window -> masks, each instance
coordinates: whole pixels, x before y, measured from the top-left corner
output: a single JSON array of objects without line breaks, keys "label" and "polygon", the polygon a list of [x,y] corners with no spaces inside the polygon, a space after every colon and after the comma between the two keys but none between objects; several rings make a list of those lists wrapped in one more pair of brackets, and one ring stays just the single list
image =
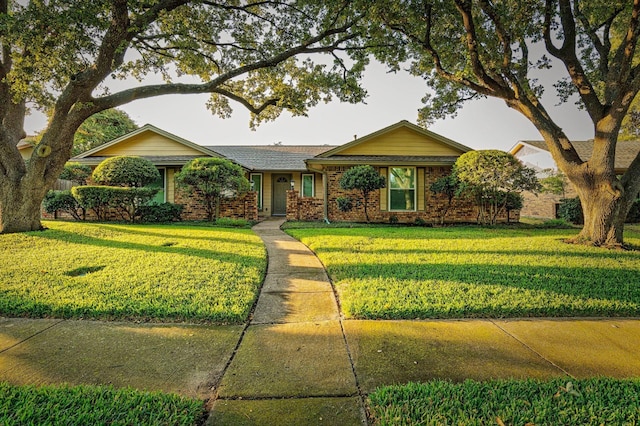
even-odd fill
[{"label": "window", "polygon": [[159,190],[155,196],[150,202],[150,204],[161,204],[166,202],[166,168],[159,168],[158,170],[160,174],[160,178],[151,184],[147,185],[147,187],[152,188],[158,188]]},{"label": "window", "polygon": [[263,205],[262,195],[263,191],[262,186],[262,174],[260,173],[251,173],[250,176],[250,181],[253,182],[253,190],[257,192],[257,206],[258,210],[262,210],[262,203]]},{"label": "window", "polygon": [[302,178],[301,193],[302,197],[313,197],[314,195],[314,175],[312,174],[302,174]]},{"label": "window", "polygon": [[416,211],[416,169],[412,167],[389,167],[389,202],[390,210],[401,211]]}]

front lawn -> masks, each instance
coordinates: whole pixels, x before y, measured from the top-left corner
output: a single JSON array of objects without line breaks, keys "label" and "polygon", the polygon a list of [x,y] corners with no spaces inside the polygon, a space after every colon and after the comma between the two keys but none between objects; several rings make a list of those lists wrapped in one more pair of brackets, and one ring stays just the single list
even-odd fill
[{"label": "front lawn", "polygon": [[202,423],[205,413],[203,402],[175,395],[124,389],[117,390],[111,387],[99,386],[45,386],[41,387],[29,386],[13,386],[0,381],[0,425],[6,426],[19,425],[113,425],[176,425],[193,426]]},{"label": "front lawn", "polygon": [[[640,316],[640,251],[612,251],[598,248],[565,244],[563,240],[576,234],[576,229],[490,228],[468,226],[439,228],[401,227],[286,229],[290,234],[310,247],[324,263],[336,287],[344,314],[349,318],[388,319],[435,318],[577,316]],[[626,242],[640,248],[640,231],[630,226],[625,235]]]},{"label": "front lawn", "polygon": [[250,229],[234,229],[181,225],[136,225],[56,222],[44,222],[49,229],[45,231],[16,234],[0,235],[0,316],[151,320],[157,321],[227,322],[236,323],[245,321],[255,300],[266,269],[266,251],[260,239]]},{"label": "front lawn", "polygon": [[421,384],[411,383],[406,385],[381,388],[369,396],[369,407],[375,425],[564,425],[636,425],[640,416],[640,380],[593,379],[579,380],[563,378],[547,381],[526,380],[522,381],[515,380],[482,382],[468,381],[456,384],[446,381],[437,381]]}]

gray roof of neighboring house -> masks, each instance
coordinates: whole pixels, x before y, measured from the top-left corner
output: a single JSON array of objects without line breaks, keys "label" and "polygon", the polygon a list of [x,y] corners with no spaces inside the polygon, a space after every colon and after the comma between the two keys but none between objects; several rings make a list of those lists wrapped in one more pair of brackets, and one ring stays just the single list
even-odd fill
[{"label": "gray roof of neighboring house", "polygon": [[206,148],[232,160],[252,170],[261,170],[265,171],[272,170],[301,171],[308,170],[304,161],[336,147],[328,145],[270,145],[248,146],[226,145],[224,146],[206,146]]},{"label": "gray roof of neighboring house", "polygon": [[[618,141],[616,147],[615,169],[626,170],[630,165],[640,151],[640,141]],[[594,140],[588,140],[584,141],[570,141],[583,161],[586,161],[592,156]],[[521,142],[542,150],[548,151],[547,145],[544,141],[534,140],[525,140]]]}]

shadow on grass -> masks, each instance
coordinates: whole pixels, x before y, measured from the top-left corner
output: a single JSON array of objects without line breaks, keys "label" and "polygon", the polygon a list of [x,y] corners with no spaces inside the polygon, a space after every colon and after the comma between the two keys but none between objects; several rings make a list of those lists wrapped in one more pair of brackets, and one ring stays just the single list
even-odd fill
[{"label": "shadow on grass", "polygon": [[[388,248],[381,250],[378,248],[366,247],[350,247],[349,253],[372,253],[377,255],[392,254],[404,254],[445,255],[449,254],[460,255],[484,255],[523,256],[542,256],[551,257],[560,256],[564,258],[572,258],[572,257],[585,258],[618,259],[623,257],[625,261],[636,261],[640,262],[640,251],[634,251],[596,249],[588,251],[564,251],[560,253],[556,250],[531,250],[509,249],[501,250],[487,249],[467,249],[463,246],[465,241],[460,241],[461,249],[432,249],[416,248],[412,249],[402,248]],[[348,250],[343,247],[324,247],[318,250],[318,253],[340,253]]]},{"label": "shadow on grass", "polygon": [[[154,232],[146,230],[141,230],[133,227],[141,227],[145,225],[123,225],[101,224],[92,224],[93,227],[126,234],[141,235],[162,238],[175,237],[175,238],[192,240],[215,241],[226,243],[238,243],[238,238],[233,238],[213,237],[208,235],[204,232],[200,235],[194,236],[181,234],[177,231],[184,230],[200,230],[222,232],[231,234],[239,229],[237,228],[218,228],[210,227],[210,228],[185,225],[173,225],[162,227],[163,231]],[[263,246],[263,244],[259,242],[242,241],[242,245]],[[150,227],[156,225],[149,225]]]},{"label": "shadow on grass", "polygon": [[[328,269],[336,285],[359,286],[357,290],[342,290],[341,298],[346,294],[379,294],[363,304],[372,314],[350,312],[358,317],[401,318],[469,317],[560,316],[633,316],[640,315],[640,272],[636,270],[605,268],[471,264],[463,265],[399,263],[382,265],[373,263],[332,265]],[[340,284],[357,279],[359,284]],[[399,299],[395,302],[389,300],[389,295]]]},{"label": "shadow on grass", "polygon": [[131,250],[158,253],[165,253],[189,256],[195,256],[207,259],[214,259],[222,261],[244,265],[250,265],[261,259],[257,256],[249,256],[236,253],[232,253],[203,249],[162,244],[157,246],[155,245],[127,242],[123,242],[89,236],[61,230],[50,230],[31,234],[32,236],[40,238],[53,240],[76,244],[86,244],[100,247]]}]

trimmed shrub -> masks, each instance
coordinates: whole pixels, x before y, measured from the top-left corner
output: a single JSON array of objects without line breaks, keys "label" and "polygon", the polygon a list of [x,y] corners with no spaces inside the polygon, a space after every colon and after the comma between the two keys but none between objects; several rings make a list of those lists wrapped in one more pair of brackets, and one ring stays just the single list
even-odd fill
[{"label": "trimmed shrub", "polygon": [[342,212],[346,212],[351,211],[353,207],[353,203],[350,197],[337,197],[336,200],[337,205],[338,209]]},{"label": "trimmed shrub", "polygon": [[357,190],[362,194],[365,217],[367,222],[369,222],[369,218],[367,210],[368,195],[373,191],[386,187],[386,179],[382,176],[370,165],[360,165],[352,167],[344,172],[340,179],[339,184],[342,189],[349,190]]},{"label": "trimmed shrub", "polygon": [[59,178],[64,180],[68,180],[81,185],[85,185],[87,180],[92,174],[91,167],[77,162],[70,162],[65,164],[64,168]]},{"label": "trimmed shrub", "polygon": [[43,207],[47,213],[54,214],[59,210],[68,213],[76,220],[81,220],[83,219],[81,210],[82,208],[74,196],[72,195],[71,190],[66,190],[58,191],[50,190],[46,195],[43,201]]},{"label": "trimmed shrub", "polygon": [[103,186],[78,186],[71,189],[72,196],[76,199],[80,206],[93,212],[99,220],[106,220],[106,216],[111,198],[111,194],[110,190],[113,187]]},{"label": "trimmed shrub", "polygon": [[141,222],[157,223],[164,222],[181,221],[181,214],[184,206],[180,204],[166,203],[161,204],[155,204],[139,206],[136,212],[136,217],[138,217]]},{"label": "trimmed shrub", "polygon": [[155,188],[117,187],[107,186],[82,186],[72,188],[72,193],[80,205],[84,208],[92,210],[96,215],[99,220],[106,220],[109,208],[113,208],[119,216],[123,219],[131,222],[135,221],[137,208],[149,202],[159,190]]},{"label": "trimmed shrub", "polygon": [[117,186],[143,187],[160,179],[160,174],[156,167],[148,160],[140,157],[126,156],[117,156],[105,160],[100,163],[93,172],[92,176],[92,180],[98,184],[102,185]]},{"label": "trimmed shrub", "polygon": [[178,186],[194,197],[201,203],[205,210],[209,221],[217,220],[221,198],[233,198],[248,191],[250,187],[249,181],[244,176],[244,170],[238,165],[226,159],[220,158],[196,158],[183,166],[181,170],[175,177]]},{"label": "trimmed shrub", "polygon": [[558,217],[568,222],[576,224],[583,224],[584,220],[583,215],[580,199],[577,197],[573,198],[560,200],[560,204],[558,208]]}]

